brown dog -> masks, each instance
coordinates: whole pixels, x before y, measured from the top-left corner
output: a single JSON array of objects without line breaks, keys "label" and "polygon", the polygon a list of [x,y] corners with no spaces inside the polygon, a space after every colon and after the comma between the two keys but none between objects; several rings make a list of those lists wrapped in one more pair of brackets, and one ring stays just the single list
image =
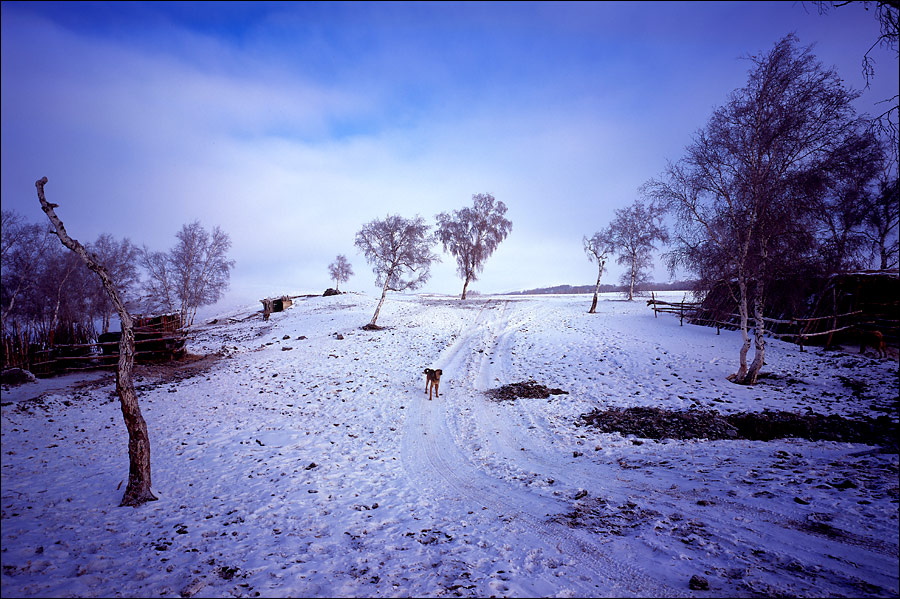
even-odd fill
[{"label": "brown dog", "polygon": [[429,400],[431,400],[431,390],[433,387],[435,398],[439,397],[438,393],[440,380],[442,373],[442,369],[433,369],[427,368],[423,371],[426,376],[426,390],[429,394]]},{"label": "brown dog", "polygon": [[880,358],[886,357],[886,346],[883,335],[881,332],[873,330],[860,330],[859,334],[860,344],[860,353],[864,353],[867,346],[869,346],[876,350],[877,353]]}]

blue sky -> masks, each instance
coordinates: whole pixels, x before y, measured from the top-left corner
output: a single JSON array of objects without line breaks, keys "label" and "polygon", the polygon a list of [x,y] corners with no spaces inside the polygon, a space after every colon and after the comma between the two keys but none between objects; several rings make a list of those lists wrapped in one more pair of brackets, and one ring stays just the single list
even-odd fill
[{"label": "blue sky", "polygon": [[[106,232],[155,249],[169,249],[180,226],[197,218],[207,227],[221,226],[233,240],[232,299],[249,300],[285,292],[320,292],[329,285],[327,266],[337,254],[346,254],[356,273],[344,288],[372,292],[375,278],[352,242],[362,223],[394,213],[426,218],[470,204],[473,193],[491,193],[506,204],[513,229],[471,288],[488,293],[550,285],[591,283],[596,275],[581,249],[581,239],[608,224],[615,210],[638,200],[638,186],[663,172],[731,91],[745,84],[749,63],[741,57],[766,51],[791,31],[827,65],[834,65],[850,87],[863,88],[860,60],[879,35],[874,13],[854,4],[821,15],[811,2],[411,3],[22,3],[2,2],[2,207],[41,221],[33,181],[48,176],[47,193],[72,235],[87,242]],[[857,104],[862,113],[879,109],[875,102],[898,93],[897,65],[891,53],[875,49],[876,76]],[[453,294],[462,290],[452,257],[444,255],[425,291]],[[614,265],[605,281],[615,283],[621,268]],[[668,278],[661,267],[654,278]]]}]

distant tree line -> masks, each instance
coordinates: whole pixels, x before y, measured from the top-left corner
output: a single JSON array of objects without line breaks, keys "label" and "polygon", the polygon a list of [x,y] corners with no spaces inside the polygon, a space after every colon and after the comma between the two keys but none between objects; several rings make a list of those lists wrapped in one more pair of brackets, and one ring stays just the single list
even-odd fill
[{"label": "distant tree line", "polygon": [[[532,295],[555,294],[583,294],[595,292],[600,293],[621,293],[627,295],[630,286],[625,284],[577,285],[561,285],[508,292],[503,295]],[[646,281],[635,286],[635,292],[666,291],[692,291],[698,283],[694,280],[678,280],[664,283]]]}]

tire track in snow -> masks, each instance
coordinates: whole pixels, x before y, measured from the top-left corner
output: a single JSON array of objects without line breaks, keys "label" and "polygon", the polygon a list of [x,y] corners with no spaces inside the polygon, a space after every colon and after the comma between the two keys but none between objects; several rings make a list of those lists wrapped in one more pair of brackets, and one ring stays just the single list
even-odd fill
[{"label": "tire track in snow", "polygon": [[[700,493],[696,487],[708,485],[706,480],[687,480],[677,488],[662,488],[653,478],[653,472],[629,471],[626,480],[619,479],[620,468],[615,463],[577,462],[543,450],[524,429],[521,422],[536,421],[528,401],[505,402],[501,419],[491,412],[488,402],[476,402],[480,409],[474,416],[479,423],[491,422],[490,426],[480,430],[479,436],[489,447],[489,454],[511,460],[520,471],[539,477],[553,473],[556,479],[583,489],[594,489],[598,480],[618,481],[614,488],[604,488],[604,496],[616,495],[620,501],[631,496],[653,498],[649,508],[677,513],[684,511],[686,499],[693,504],[710,496],[709,490]],[[729,497],[724,487],[715,498],[722,508],[703,510],[709,540],[736,554],[750,547],[765,547],[774,554],[805,556],[815,547],[814,553],[839,553],[842,545],[850,545],[874,554],[896,555],[896,545],[883,543],[872,537],[848,534],[836,529],[794,522],[792,515],[776,504],[769,509]],[[512,339],[524,319],[511,326],[509,318],[502,318],[491,327],[494,342],[490,354],[494,360],[482,358],[478,374],[478,389],[483,390],[494,385],[492,381],[511,382],[510,373],[515,370]],[[834,563],[819,574],[824,579],[840,580],[853,576],[852,564]],[[875,575],[889,580],[891,560],[881,560],[873,555],[866,563],[884,563],[885,568],[875,568]],[[781,532],[776,539],[771,536],[771,529],[760,529],[747,523],[761,521],[774,525]],[[530,321],[542,322],[540,308],[535,306]],[[626,371],[634,372],[636,363],[625,364]],[[611,334],[612,342],[617,341],[617,334]]]},{"label": "tire track in snow", "polygon": [[[547,548],[577,562],[585,580],[569,580],[565,582],[582,590],[582,596],[592,596],[599,592],[620,595],[671,597],[683,596],[684,592],[669,587],[658,579],[622,560],[612,558],[613,542],[618,555],[628,555],[628,547],[609,539],[603,549],[590,542],[584,534],[548,520],[548,516],[559,513],[566,506],[555,500],[533,493],[527,488],[492,477],[477,467],[455,442],[447,424],[447,408],[460,405],[454,398],[464,394],[479,393],[490,384],[492,351],[484,351],[477,358],[479,346],[485,344],[493,351],[500,343],[506,343],[523,322],[510,323],[510,302],[504,301],[497,307],[485,305],[475,319],[443,353],[435,366],[453,374],[455,383],[439,400],[414,402],[407,424],[403,444],[403,461],[408,474],[441,499],[489,510],[518,528],[518,543],[530,536]],[[559,585],[548,572],[541,577],[546,584]]]}]

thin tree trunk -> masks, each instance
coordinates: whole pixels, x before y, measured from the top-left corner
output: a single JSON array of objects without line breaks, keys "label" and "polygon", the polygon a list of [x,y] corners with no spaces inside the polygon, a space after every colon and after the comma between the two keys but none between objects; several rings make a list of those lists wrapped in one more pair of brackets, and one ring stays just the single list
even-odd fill
[{"label": "thin tree trunk", "polygon": [[740,294],[738,304],[738,308],[740,316],[740,329],[743,342],[739,354],[739,368],[737,372],[727,377],[730,381],[739,382],[744,381],[747,371],[747,354],[751,345],[751,341],[748,330],[749,312],[747,301],[747,282],[741,278],[738,283]]},{"label": "thin tree trunk", "polygon": [[591,314],[595,313],[596,308],[598,301],[598,297],[601,279],[603,271],[604,263],[598,259],[598,277],[596,283],[591,306],[589,312]]},{"label": "thin tree trunk", "polygon": [[754,341],[755,345],[754,358],[742,382],[743,384],[752,385],[757,382],[758,375],[764,363],[765,349],[765,340],[764,302],[763,294],[764,290],[762,281],[758,281],[757,286],[756,295],[754,299]]},{"label": "thin tree trunk", "polygon": [[122,333],[119,345],[119,357],[116,381],[116,388],[129,437],[129,472],[128,483],[120,505],[137,507],[148,501],[157,500],[151,489],[151,473],[150,444],[146,423],[142,416],[133,383],[132,374],[134,355],[134,335],[132,319],[125,306],[107,270],[92,257],[78,241],[69,237],[62,222],[55,213],[54,208],[59,205],[48,203],[45,198],[44,186],[49,180],[45,177],[35,183],[42,209],[47,215],[58,237],[63,245],[80,256],[87,266],[100,277],[103,286],[117,310],[121,321]]},{"label": "thin tree trunk", "polygon": [[386,281],[379,303],[376,308],[375,312],[369,326],[376,326],[376,322],[380,312],[382,306],[385,300],[387,289],[388,291],[388,285]]},{"label": "thin tree trunk", "polygon": [[466,298],[467,288],[470,281],[469,277],[466,277],[464,284],[464,285],[461,296],[461,300],[465,300]]},{"label": "thin tree trunk", "polygon": [[628,299],[629,301],[633,300],[634,289],[636,276],[636,263],[637,259],[635,254],[632,261],[630,277],[630,285]]}]

